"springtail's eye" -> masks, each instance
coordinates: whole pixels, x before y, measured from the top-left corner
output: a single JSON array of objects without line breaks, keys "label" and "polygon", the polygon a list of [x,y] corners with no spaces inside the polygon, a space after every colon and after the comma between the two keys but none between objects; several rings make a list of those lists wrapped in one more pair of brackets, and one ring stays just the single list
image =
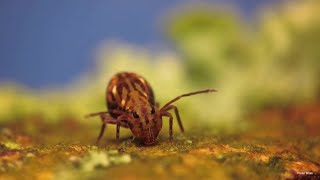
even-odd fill
[{"label": "springtail's eye", "polygon": [[135,112],[133,112],[133,117],[135,118],[139,118],[139,115]]},{"label": "springtail's eye", "polygon": [[154,114],[155,112],[154,106],[153,108],[152,106],[151,114]]}]

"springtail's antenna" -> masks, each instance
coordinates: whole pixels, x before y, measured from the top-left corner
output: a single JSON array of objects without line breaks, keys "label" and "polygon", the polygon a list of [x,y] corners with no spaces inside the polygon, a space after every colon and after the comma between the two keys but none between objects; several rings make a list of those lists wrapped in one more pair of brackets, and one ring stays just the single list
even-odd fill
[{"label": "springtail's antenna", "polygon": [[165,108],[174,102],[178,100],[183,97],[190,96],[203,93],[217,92],[217,90],[213,89],[205,89],[207,90],[202,90],[189,93],[185,94],[183,94],[173,99],[164,105],[160,110],[164,109]]},{"label": "springtail's antenna", "polygon": [[108,114],[112,113],[117,114],[122,114],[122,111],[118,110],[110,110],[110,112],[106,111],[98,112],[85,115],[85,118],[91,118],[89,117],[99,116],[104,114]]},{"label": "springtail's antenna", "polygon": [[95,113],[91,113],[84,116],[86,118],[88,118],[101,115],[103,114],[107,114],[110,112],[97,112]]}]

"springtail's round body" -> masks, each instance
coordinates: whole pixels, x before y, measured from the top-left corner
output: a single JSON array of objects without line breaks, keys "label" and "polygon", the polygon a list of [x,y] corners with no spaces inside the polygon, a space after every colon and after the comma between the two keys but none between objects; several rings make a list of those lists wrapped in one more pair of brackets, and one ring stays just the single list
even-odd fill
[{"label": "springtail's round body", "polygon": [[106,124],[116,124],[116,138],[119,139],[120,131],[120,127],[129,128],[135,138],[142,140],[145,145],[151,145],[155,143],[158,135],[162,128],[162,117],[167,116],[169,119],[169,132],[170,140],[172,140],[173,134],[172,128],[173,120],[173,116],[169,111],[174,109],[181,132],[185,132],[182,124],[177,107],[171,104],[183,97],[203,93],[215,92],[217,90],[209,89],[189,93],[178,96],[160,108],[158,106],[155,102],[154,93],[149,83],[142,77],[136,73],[128,72],[121,72],[112,77],[107,87],[106,94],[106,101],[108,112],[99,112],[90,114],[85,117],[101,116],[102,124],[101,130],[97,140],[97,144],[102,137],[106,126]]}]

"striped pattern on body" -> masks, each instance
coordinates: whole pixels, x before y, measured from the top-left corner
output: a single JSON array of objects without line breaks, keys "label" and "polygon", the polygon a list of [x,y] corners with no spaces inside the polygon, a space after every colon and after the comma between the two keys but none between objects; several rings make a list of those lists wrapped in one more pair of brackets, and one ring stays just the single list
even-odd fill
[{"label": "striped pattern on body", "polygon": [[[129,113],[136,113],[140,116],[144,114],[149,114],[142,111],[151,111],[151,109],[155,104],[154,95],[150,85],[144,78],[134,73],[127,72],[123,72],[117,74],[112,77],[107,87],[106,94],[106,100],[109,112],[112,117],[116,119],[119,115],[119,114],[112,113],[112,110],[125,111]],[[145,108],[141,108],[141,106],[145,106]]]}]

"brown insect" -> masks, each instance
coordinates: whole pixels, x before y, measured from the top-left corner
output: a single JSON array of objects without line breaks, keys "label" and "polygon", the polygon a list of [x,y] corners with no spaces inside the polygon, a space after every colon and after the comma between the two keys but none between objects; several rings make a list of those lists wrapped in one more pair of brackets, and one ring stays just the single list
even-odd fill
[{"label": "brown insect", "polygon": [[145,145],[153,145],[162,127],[162,117],[167,116],[169,119],[169,136],[171,141],[173,137],[173,116],[169,111],[174,109],[181,132],[184,132],[184,128],[179,115],[177,107],[171,104],[183,97],[204,93],[215,92],[216,90],[212,89],[208,89],[189,93],[178,96],[167,103],[161,108],[155,103],[154,94],[149,83],[142,77],[137,74],[129,72],[121,72],[112,77],[107,87],[106,94],[106,103],[107,101],[108,112],[99,112],[86,115],[86,117],[100,116],[102,123],[101,130],[97,139],[97,145],[103,135],[105,130],[106,124],[116,124],[116,139],[119,140],[120,131],[120,127],[129,128],[135,138],[142,140]]}]

